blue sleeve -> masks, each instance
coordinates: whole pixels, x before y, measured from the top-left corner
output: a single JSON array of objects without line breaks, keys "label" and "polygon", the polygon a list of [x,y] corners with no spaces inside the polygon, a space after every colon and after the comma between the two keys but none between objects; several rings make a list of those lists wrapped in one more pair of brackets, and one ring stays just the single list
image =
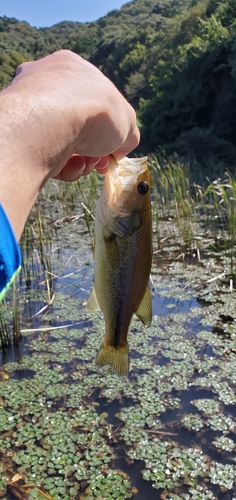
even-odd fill
[{"label": "blue sleeve", "polygon": [[0,301],[2,300],[6,292],[13,281],[21,266],[21,254],[20,249],[9,220],[1,204],[0,205]]}]

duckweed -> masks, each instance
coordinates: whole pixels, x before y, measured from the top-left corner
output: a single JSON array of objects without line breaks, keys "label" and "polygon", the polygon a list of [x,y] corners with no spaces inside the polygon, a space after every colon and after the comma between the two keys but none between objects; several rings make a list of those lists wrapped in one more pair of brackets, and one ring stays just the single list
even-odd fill
[{"label": "duckweed", "polygon": [[213,446],[214,444],[216,448],[230,452],[236,449],[236,444],[231,438],[221,435],[223,436],[216,437],[214,441],[213,442]]},{"label": "duckweed", "polygon": [[219,413],[220,407],[220,406],[219,402],[214,400],[215,399],[209,399],[205,398],[207,399],[200,399],[192,401],[192,405],[193,404],[200,410],[205,413],[210,415],[212,414]]},{"label": "duckweed", "polygon": [[232,489],[235,484],[236,480],[236,466],[228,464],[224,464],[216,462],[213,462],[210,468],[210,478],[213,484],[217,484],[227,489]]},{"label": "duckweed", "polygon": [[102,474],[98,474],[95,478],[91,480],[85,494],[82,498],[85,500],[91,500],[97,497],[104,499],[106,498],[110,499],[123,500],[127,498],[131,498],[132,496],[131,486],[129,480],[125,478],[125,474],[115,470]]},{"label": "duckweed", "polygon": [[190,430],[199,431],[204,425],[201,418],[197,415],[189,414],[191,415],[184,415],[181,420],[183,424],[186,428]]}]

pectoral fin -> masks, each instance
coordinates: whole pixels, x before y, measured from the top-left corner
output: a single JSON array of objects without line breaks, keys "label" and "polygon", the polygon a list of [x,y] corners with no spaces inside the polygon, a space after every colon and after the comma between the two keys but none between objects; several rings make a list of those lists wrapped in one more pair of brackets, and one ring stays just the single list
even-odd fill
[{"label": "pectoral fin", "polygon": [[86,305],[86,308],[91,311],[100,311],[100,308],[97,299],[96,293],[94,287],[91,293],[90,297]]},{"label": "pectoral fin", "polygon": [[151,325],[152,317],[152,302],[150,289],[148,284],[141,302],[138,308],[135,312],[137,316],[143,323],[147,328]]}]

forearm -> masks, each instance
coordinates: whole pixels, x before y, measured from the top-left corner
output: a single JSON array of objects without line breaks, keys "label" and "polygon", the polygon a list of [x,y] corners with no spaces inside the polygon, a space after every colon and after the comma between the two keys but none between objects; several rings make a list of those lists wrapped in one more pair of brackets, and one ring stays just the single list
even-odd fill
[{"label": "forearm", "polygon": [[10,94],[5,91],[0,94],[0,149],[1,153],[0,172],[0,203],[2,204],[9,219],[17,239],[19,239],[30,210],[42,186],[44,174],[42,169],[38,168],[37,161],[30,146],[29,131],[30,127],[26,124],[29,117],[29,112],[26,108],[26,104],[16,95]]},{"label": "forearm", "polygon": [[[67,111],[71,118],[66,120],[67,125],[65,129],[64,120],[58,121],[58,103],[56,94],[53,100],[50,93],[48,102],[48,94],[41,94],[27,88],[27,82],[17,82],[0,93],[0,148],[2,160],[0,166],[0,202],[3,206],[12,226],[15,236],[19,240],[29,213],[41,189],[49,177],[57,176],[61,171],[65,163],[74,154],[76,147],[80,148],[80,141],[83,145],[83,138],[79,140],[81,130],[88,120],[88,107],[81,105],[80,110],[80,119],[70,107],[69,96],[67,100]],[[74,178],[68,180],[76,180],[80,175],[74,166]]]}]

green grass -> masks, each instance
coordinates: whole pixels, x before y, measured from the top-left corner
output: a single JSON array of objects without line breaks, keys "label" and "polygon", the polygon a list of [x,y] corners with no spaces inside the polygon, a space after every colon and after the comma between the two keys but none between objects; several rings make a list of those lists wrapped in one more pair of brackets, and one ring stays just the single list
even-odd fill
[{"label": "green grass", "polygon": [[228,253],[229,259],[229,266],[227,272],[235,280],[236,273],[235,262],[236,230],[236,181],[232,174],[227,173],[224,179],[217,179],[213,182],[209,182],[206,187],[190,183],[190,175],[188,166],[178,163],[163,161],[161,165],[155,157],[150,163],[153,181],[153,219],[158,221],[158,241],[161,242],[160,227],[160,221],[172,221],[170,237],[177,240],[181,252],[186,253],[195,251],[199,253],[203,244]]}]

